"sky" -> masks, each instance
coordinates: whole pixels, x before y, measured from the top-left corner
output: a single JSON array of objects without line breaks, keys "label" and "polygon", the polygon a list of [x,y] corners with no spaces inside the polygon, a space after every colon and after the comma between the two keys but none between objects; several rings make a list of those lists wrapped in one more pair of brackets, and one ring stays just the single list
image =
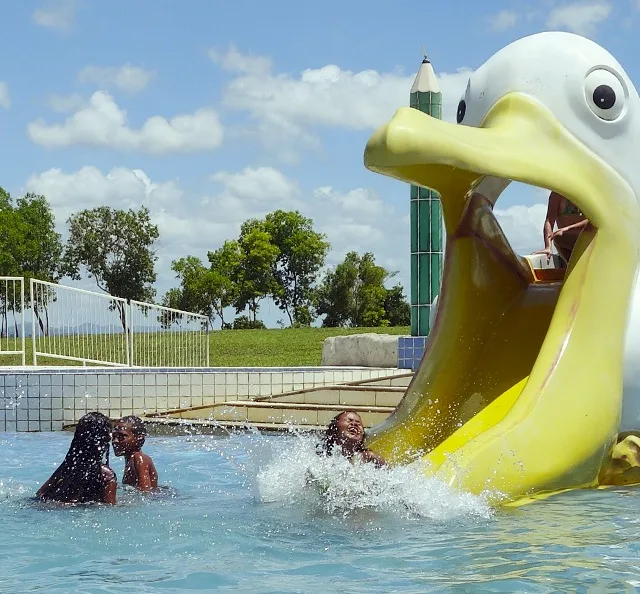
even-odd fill
[{"label": "sky", "polygon": [[[192,254],[201,258],[238,234],[241,223],[277,209],[298,210],[312,219],[316,230],[326,234],[331,246],[326,266],[336,266],[348,251],[373,252],[378,263],[399,274],[394,279],[409,289],[409,186],[365,170],[362,152],[371,133],[409,100],[409,91],[425,50],[433,65],[443,93],[444,118],[451,121],[470,74],[500,48],[521,37],[545,30],[572,31],[596,40],[618,59],[637,86],[640,79],[640,0],[460,0],[443,3],[407,0],[395,4],[376,0],[325,0],[323,4],[287,0],[218,2],[210,0],[23,0],[3,3],[3,47],[0,57],[0,185],[17,197],[29,191],[44,194],[52,206],[59,231],[66,237],[66,220],[73,212],[101,205],[128,209],[146,205],[159,228],[157,300],[177,282],[170,268],[172,260]],[[512,183],[497,205],[497,216],[515,249],[524,254],[542,247],[542,228],[548,192]],[[287,316],[267,302],[258,314],[271,328]],[[71,285],[94,288],[93,281],[85,280]]]}]

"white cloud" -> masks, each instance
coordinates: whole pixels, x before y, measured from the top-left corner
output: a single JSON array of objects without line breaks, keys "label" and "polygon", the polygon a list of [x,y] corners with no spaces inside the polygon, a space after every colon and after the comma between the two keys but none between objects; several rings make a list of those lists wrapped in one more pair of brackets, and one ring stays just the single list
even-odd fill
[{"label": "white cloud", "polygon": [[77,4],[76,0],[48,0],[43,7],[37,9],[33,12],[32,17],[35,23],[43,27],[55,29],[62,32],[68,32],[73,28]]},{"label": "white cloud", "polygon": [[104,67],[92,65],[87,66],[81,70],[78,76],[79,81],[83,83],[92,83],[104,88],[108,88],[115,87],[132,94],[137,93],[145,89],[155,76],[155,72],[128,63],[119,67]]},{"label": "white cloud", "polygon": [[110,94],[103,91],[97,91],[92,96],[88,104],[76,111],[61,124],[47,124],[41,118],[28,124],[28,134],[32,141],[47,148],[59,148],[77,145],[104,147],[128,151],[137,151],[153,154],[163,154],[211,150],[219,147],[223,140],[223,127],[215,110],[203,108],[191,114],[177,115],[170,119],[160,116],[154,116],[146,120],[140,129],[132,129],[128,124],[126,111],[118,106]]},{"label": "white cloud", "polygon": [[179,203],[184,195],[177,183],[172,181],[154,184],[144,171],[116,167],[105,175],[98,167],[86,166],[73,173],[66,173],[59,169],[55,168],[30,177],[25,184],[25,191],[38,193],[46,196],[54,211],[59,225],[63,225],[71,214],[78,211],[104,205],[116,208],[139,208],[143,203],[158,209],[168,204]]},{"label": "white cloud", "polygon": [[516,205],[503,209],[496,208],[494,213],[513,249],[520,254],[529,254],[543,248],[543,227],[547,209],[547,202],[527,206],[521,205]]},{"label": "white cloud", "polygon": [[489,17],[489,23],[493,31],[499,32],[503,32],[516,26],[519,19],[517,12],[506,10],[502,10]]},{"label": "white cloud", "polygon": [[[306,69],[296,76],[285,73],[275,73],[270,60],[263,57],[245,56],[233,47],[223,55],[211,49],[209,54],[213,61],[236,74],[225,89],[223,104],[229,109],[247,111],[257,126],[257,134],[268,148],[276,150],[288,147],[290,152],[293,143],[300,143],[305,146],[316,146],[317,142],[313,134],[313,129],[320,126],[356,130],[372,130],[385,122],[399,107],[408,105],[409,92],[416,74],[404,75],[366,70],[355,72],[344,70],[335,65]],[[471,71],[466,68],[454,73],[438,73],[443,95],[443,118],[453,121],[459,99],[464,90]]]},{"label": "white cloud", "polygon": [[11,106],[11,101],[8,87],[5,82],[0,81],[0,106],[8,110]]},{"label": "white cloud", "polygon": [[575,33],[587,36],[594,35],[597,25],[606,20],[610,15],[612,10],[612,6],[609,2],[602,0],[594,0],[596,1],[576,2],[559,6],[551,10],[547,22],[547,27],[554,29],[567,29]]}]

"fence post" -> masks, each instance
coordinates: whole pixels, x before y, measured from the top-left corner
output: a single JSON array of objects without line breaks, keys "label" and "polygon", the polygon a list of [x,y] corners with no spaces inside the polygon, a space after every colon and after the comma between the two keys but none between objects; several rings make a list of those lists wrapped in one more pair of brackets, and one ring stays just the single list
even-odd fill
[{"label": "fence post", "polygon": [[21,330],[22,338],[21,342],[22,358],[22,366],[24,367],[26,364],[26,349],[25,326],[25,322],[24,299],[24,277],[21,277],[20,283],[21,285],[21,303],[20,307],[21,311]]},{"label": "fence post", "polygon": [[134,359],[135,361],[134,352],[134,325],[133,304],[130,299],[126,303],[129,314],[129,319],[128,324],[130,336],[127,342],[129,347],[129,351],[127,355],[127,361],[129,366],[135,366]]},{"label": "fence post", "polygon": [[206,367],[210,367],[210,321],[211,320],[207,319],[206,324]]},{"label": "fence post", "polygon": [[34,280],[32,277],[30,280],[30,295],[31,309],[32,317],[31,315],[32,327],[32,365],[37,366],[36,330],[36,302],[34,296]]}]

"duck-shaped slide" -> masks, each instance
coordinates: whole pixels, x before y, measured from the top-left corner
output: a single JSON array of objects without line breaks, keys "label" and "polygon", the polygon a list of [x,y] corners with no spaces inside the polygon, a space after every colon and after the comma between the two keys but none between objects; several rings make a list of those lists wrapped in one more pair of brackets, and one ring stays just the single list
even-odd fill
[{"label": "duck-shaped slide", "polygon": [[[496,503],[519,503],[561,490],[600,486],[619,432],[640,428],[640,308],[638,276],[640,256],[640,101],[637,91],[619,63],[600,46],[580,36],[556,31],[524,37],[499,51],[473,74],[458,107],[457,124],[440,121],[411,108],[399,109],[389,123],[377,130],[367,144],[364,160],[370,170],[440,192],[447,236],[445,263],[437,316],[421,363],[400,405],[384,423],[372,429],[366,445],[392,463],[406,463],[422,457],[428,461],[427,470],[457,489],[486,494]],[[556,191],[574,202],[591,222],[579,238],[567,268],[552,275],[539,275],[529,259],[514,253],[492,212],[500,193],[512,180]]]}]

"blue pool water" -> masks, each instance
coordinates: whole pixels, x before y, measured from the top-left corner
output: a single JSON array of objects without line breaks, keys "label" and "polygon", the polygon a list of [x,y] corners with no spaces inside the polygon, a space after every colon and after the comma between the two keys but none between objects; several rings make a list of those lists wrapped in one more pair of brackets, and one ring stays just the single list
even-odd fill
[{"label": "blue pool water", "polygon": [[[574,492],[517,509],[491,511],[480,498],[458,494],[408,468],[386,471],[348,465],[339,460],[323,461],[313,454],[313,442],[291,436],[238,435],[229,437],[204,436],[149,438],[145,449],[154,457],[165,492],[147,498],[120,488],[118,506],[90,506],[62,509],[33,502],[31,496],[64,457],[71,438],[68,433],[0,434],[0,592],[183,592],[198,591],[251,592],[499,592],[625,592],[640,589],[640,489]],[[322,487],[305,484],[307,467]],[[121,478],[122,460],[115,458],[111,464]]]}]

